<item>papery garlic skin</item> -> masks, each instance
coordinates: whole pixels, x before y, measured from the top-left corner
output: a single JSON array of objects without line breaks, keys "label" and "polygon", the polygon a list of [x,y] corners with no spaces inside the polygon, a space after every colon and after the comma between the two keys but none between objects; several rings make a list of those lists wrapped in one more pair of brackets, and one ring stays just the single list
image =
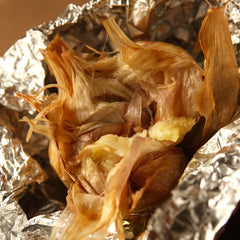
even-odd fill
[{"label": "papery garlic skin", "polygon": [[205,114],[206,122],[204,129],[203,136],[207,139],[213,135],[218,130],[230,121],[236,109],[238,97],[239,85],[239,78],[237,62],[229,30],[227,17],[225,11],[226,11],[227,3],[219,8],[213,8],[209,9],[203,21],[199,34],[199,42],[205,58],[204,64],[205,88],[205,98],[212,99],[212,105],[209,105],[209,109]]}]

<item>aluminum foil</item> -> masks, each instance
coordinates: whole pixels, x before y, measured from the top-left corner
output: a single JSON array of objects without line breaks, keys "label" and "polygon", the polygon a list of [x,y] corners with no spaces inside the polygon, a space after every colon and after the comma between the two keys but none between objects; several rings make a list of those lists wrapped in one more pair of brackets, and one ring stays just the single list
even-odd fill
[{"label": "aluminum foil", "polygon": [[27,219],[26,215],[21,208],[18,201],[24,193],[26,189],[34,184],[43,182],[47,177],[44,171],[36,161],[24,152],[19,140],[15,138],[12,133],[8,128],[4,126],[0,126],[0,137],[1,141],[0,152],[0,220],[0,238],[4,240],[7,239],[13,239],[18,233],[21,229],[23,224],[27,223]]},{"label": "aluminum foil", "polygon": [[[65,206],[66,190],[54,174],[49,164],[47,154],[48,141],[43,137],[34,135],[30,142],[26,143],[24,139],[27,131],[27,125],[18,121],[25,115],[33,117],[35,112],[27,103],[16,97],[15,92],[28,93],[37,93],[45,84],[55,82],[43,60],[41,52],[57,33],[76,51],[86,51],[85,43],[101,51],[104,45],[106,50],[111,50],[113,46],[110,41],[105,44],[107,36],[101,22],[110,16],[114,16],[121,28],[134,40],[155,40],[166,41],[180,46],[191,52],[194,48],[201,22],[209,6],[206,1],[200,0],[148,0],[102,0],[94,0],[80,7],[72,4],[68,5],[58,18],[30,29],[24,38],[17,41],[5,54],[0,60],[0,207],[0,239],[36,239],[40,240],[49,238],[50,233]],[[156,210],[149,222],[147,228],[142,239],[214,239],[219,231],[227,222],[240,200],[240,136],[240,114],[236,114],[234,122],[220,130],[213,138],[196,153],[187,168],[178,186],[173,190],[171,198]],[[227,13],[233,42],[239,64],[240,28],[240,1],[233,0],[228,3]],[[208,2],[213,5],[221,5],[225,1],[213,0]],[[193,55],[198,61],[202,61],[201,56]],[[128,232],[128,239],[133,237],[132,233]],[[113,233],[111,239],[117,239]]]}]

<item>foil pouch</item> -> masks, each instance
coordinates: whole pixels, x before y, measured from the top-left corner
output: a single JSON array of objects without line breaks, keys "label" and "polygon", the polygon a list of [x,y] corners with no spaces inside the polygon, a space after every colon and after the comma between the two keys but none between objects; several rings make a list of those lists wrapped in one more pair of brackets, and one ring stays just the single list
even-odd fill
[{"label": "foil pouch", "polygon": [[[4,240],[12,239],[48,239],[54,226],[65,206],[66,189],[50,167],[48,160],[48,140],[41,136],[34,134],[29,143],[25,142],[26,133],[28,128],[25,123],[18,121],[24,116],[34,117],[35,111],[24,101],[16,97],[15,91],[22,93],[36,93],[45,85],[55,81],[46,65],[40,52],[53,38],[57,34],[61,37],[76,51],[87,51],[86,44],[98,50],[112,50],[112,43],[108,41],[107,35],[102,25],[102,21],[110,16],[114,16],[118,24],[131,39],[139,40],[165,41],[183,47],[192,54],[196,41],[201,22],[209,6],[207,2],[202,0],[101,0],[93,0],[82,6],[68,5],[57,19],[32,28],[26,32],[26,36],[15,43],[0,59],[0,223],[0,238]],[[225,225],[237,207],[240,197],[240,111],[238,111],[230,124],[222,129],[197,152],[187,167],[178,185],[172,192],[172,196],[157,209],[150,219],[144,232],[138,239],[218,239],[219,232]],[[240,1],[233,0],[228,3],[227,12],[232,39],[236,53],[238,64],[240,59],[239,49],[240,43]],[[133,231],[129,230],[126,235],[128,239],[135,238]],[[208,1],[214,6],[221,5],[224,1]],[[203,59],[201,55],[193,55],[200,65]],[[114,231],[107,239],[118,239]]]}]

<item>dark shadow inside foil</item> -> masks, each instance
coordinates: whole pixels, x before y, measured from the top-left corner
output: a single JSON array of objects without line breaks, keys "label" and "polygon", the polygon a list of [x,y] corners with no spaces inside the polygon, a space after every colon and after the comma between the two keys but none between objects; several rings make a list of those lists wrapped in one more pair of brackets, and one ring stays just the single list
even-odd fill
[{"label": "dark shadow inside foil", "polygon": [[238,205],[234,211],[231,217],[225,226],[223,226],[221,230],[217,233],[215,239],[213,240],[227,240],[236,239],[240,239],[240,233],[239,229],[240,219],[240,207],[239,209],[240,203],[238,203]]},{"label": "dark shadow inside foil", "polygon": [[[44,84],[45,86],[51,84],[56,84],[56,78],[51,74],[49,69],[45,61],[42,61],[42,65],[44,69],[46,74],[45,75]],[[55,93],[57,94],[58,93],[58,89],[54,87],[55,88],[51,87],[53,88],[47,88],[44,92],[45,97],[47,95],[51,95],[49,94]]]},{"label": "dark shadow inside foil", "polygon": [[44,182],[40,184],[37,183],[29,186],[22,197],[18,202],[21,207],[26,214],[27,218],[30,219],[34,217],[39,215],[52,213],[61,210],[65,209],[66,203],[67,189],[59,179],[53,171],[51,174],[48,174],[49,178]]},{"label": "dark shadow inside foil", "polygon": [[35,183],[31,185],[28,185],[28,187],[19,201],[19,204],[23,210],[26,214],[27,218],[30,219],[34,217],[39,215],[52,213],[57,211],[62,210],[66,207],[66,203],[67,189],[61,181],[55,172],[52,168],[48,159],[48,149],[46,148],[33,157],[37,160],[40,165],[45,171],[48,177],[45,181],[39,184]]}]

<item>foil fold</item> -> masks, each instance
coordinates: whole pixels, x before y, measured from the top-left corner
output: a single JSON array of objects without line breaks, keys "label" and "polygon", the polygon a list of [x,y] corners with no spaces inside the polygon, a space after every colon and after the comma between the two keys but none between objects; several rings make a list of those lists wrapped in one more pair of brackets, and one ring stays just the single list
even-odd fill
[{"label": "foil fold", "polygon": [[24,193],[28,186],[35,183],[40,183],[46,180],[47,176],[45,172],[41,167],[34,159],[24,152],[22,146],[18,140],[12,136],[12,132],[8,128],[4,126],[0,126],[0,137],[1,141],[0,150],[0,220],[0,227],[1,231],[0,232],[1,239],[5,240],[10,239],[14,239],[20,231],[22,229],[22,225],[27,221],[27,216],[19,205],[18,201]]},{"label": "foil fold", "polygon": [[38,31],[30,30],[26,33],[26,37],[17,41],[5,54],[0,60],[0,104],[12,109],[19,111],[28,110],[33,113],[33,111],[23,100],[17,99],[14,93],[16,91],[24,93],[35,93],[43,87],[44,82],[45,72],[42,66],[41,59],[42,61],[42,56],[39,49],[45,46],[44,42],[45,42],[44,36]]},{"label": "foil fold", "polygon": [[[61,190],[57,190],[55,183],[48,179],[53,174],[49,169],[47,155],[48,140],[35,134],[30,143],[26,143],[24,139],[27,131],[26,126],[18,124],[19,120],[27,113],[30,117],[36,113],[27,103],[16,97],[15,92],[35,94],[46,84],[54,81],[43,59],[41,52],[57,33],[76,51],[84,51],[86,43],[92,47],[102,51],[107,36],[101,21],[113,15],[121,28],[134,40],[157,40],[170,42],[191,51],[195,44],[201,21],[209,7],[205,0],[183,0],[179,1],[171,0],[138,0],[134,1],[126,0],[93,0],[80,7],[70,3],[59,17],[53,21],[36,26],[26,32],[26,36],[15,43],[0,60],[0,204],[0,238],[4,240],[11,239],[17,240],[33,239],[44,240],[49,238],[52,229],[61,215],[64,205],[63,196],[56,200],[54,195],[62,195]],[[196,153],[190,162],[178,186],[173,190],[171,198],[157,209],[148,223],[147,230],[140,239],[214,239],[219,231],[227,222],[240,200],[240,137],[239,133],[240,125],[240,114],[236,114],[234,122],[222,129],[206,144]],[[238,63],[240,63],[239,45],[240,41],[240,25],[239,1],[233,0],[228,3],[227,11],[232,39],[236,51]],[[32,212],[27,212],[28,198],[33,197],[42,201],[43,205]],[[112,43],[108,42],[105,50],[112,49]],[[210,1],[218,5],[225,1]],[[107,239],[117,239],[115,235]]]},{"label": "foil fold", "polygon": [[62,212],[60,211],[58,211],[50,214],[40,215],[33,218],[32,218],[26,222],[25,221],[24,227],[19,234],[17,239],[20,240],[38,239],[39,240],[47,240],[51,234],[52,229],[56,224],[56,223],[60,216]]}]

